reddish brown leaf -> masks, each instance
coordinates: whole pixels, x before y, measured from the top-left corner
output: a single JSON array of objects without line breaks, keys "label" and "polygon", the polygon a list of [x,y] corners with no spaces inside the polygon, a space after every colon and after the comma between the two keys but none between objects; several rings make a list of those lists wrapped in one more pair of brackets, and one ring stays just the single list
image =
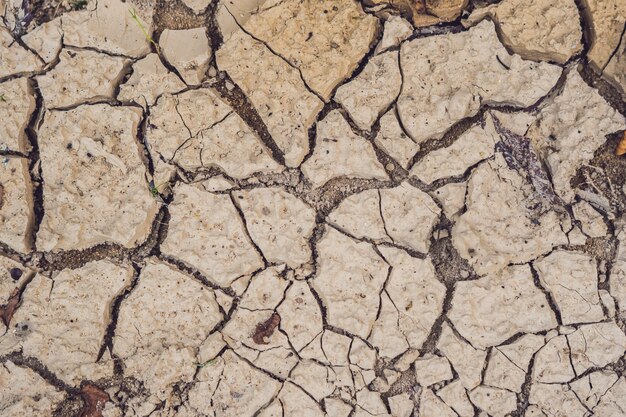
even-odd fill
[{"label": "reddish brown leaf", "polygon": [[257,324],[255,331],[252,337],[253,341],[257,344],[269,344],[265,339],[270,337],[273,333],[276,327],[280,324],[281,318],[278,313],[274,313],[265,321]]},{"label": "reddish brown leaf", "polygon": [[19,288],[15,288],[12,293],[5,305],[0,306],[0,317],[5,325],[5,326],[9,327],[9,325],[15,311],[19,305],[21,300],[20,299],[20,292]]},{"label": "reddish brown leaf", "polygon": [[109,395],[102,389],[90,383],[86,383],[81,388],[80,394],[84,404],[80,412],[79,417],[103,417],[102,412],[106,403],[111,400],[110,399]]}]

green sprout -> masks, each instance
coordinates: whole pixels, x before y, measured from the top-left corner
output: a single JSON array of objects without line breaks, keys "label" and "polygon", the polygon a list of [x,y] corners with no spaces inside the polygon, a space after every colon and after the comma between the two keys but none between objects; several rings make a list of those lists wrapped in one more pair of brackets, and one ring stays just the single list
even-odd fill
[{"label": "green sprout", "polygon": [[203,363],[196,363],[196,367],[201,368],[202,368],[213,363],[216,359],[215,358],[210,360],[209,360]]},{"label": "green sprout", "polygon": [[1,95],[0,93],[0,102],[5,102],[7,101],[3,92]]},{"label": "green sprout", "polygon": [[137,24],[143,33],[146,39],[150,42],[156,47],[157,51],[159,50],[158,46],[156,43],[148,33],[144,26],[141,22],[134,8],[132,8],[128,10],[131,16],[131,17]]},{"label": "green sprout", "polygon": [[155,185],[154,181],[152,180],[151,179],[148,183],[148,188],[151,194],[154,198],[158,198],[160,195],[160,193],[159,188],[167,183],[168,182],[165,182],[159,185]]}]

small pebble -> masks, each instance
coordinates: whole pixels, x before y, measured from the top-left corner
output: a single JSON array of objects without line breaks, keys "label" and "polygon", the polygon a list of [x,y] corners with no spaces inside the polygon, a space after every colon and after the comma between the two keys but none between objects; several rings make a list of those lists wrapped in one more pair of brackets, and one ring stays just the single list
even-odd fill
[{"label": "small pebble", "polygon": [[226,81],[225,86],[228,91],[232,91],[234,88],[234,84],[230,83],[232,82]]},{"label": "small pebble", "polygon": [[17,268],[12,268],[10,271],[10,275],[13,280],[19,280],[23,274],[23,272],[21,269]]},{"label": "small pebble", "polygon": [[387,171],[391,171],[390,172],[394,170],[395,169],[395,165],[392,163],[388,163],[386,166]]}]

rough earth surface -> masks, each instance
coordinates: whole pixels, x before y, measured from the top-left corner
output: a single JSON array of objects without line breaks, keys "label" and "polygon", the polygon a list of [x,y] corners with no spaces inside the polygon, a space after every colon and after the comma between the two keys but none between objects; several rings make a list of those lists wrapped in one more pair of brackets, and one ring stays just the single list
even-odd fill
[{"label": "rough earth surface", "polygon": [[626,142],[626,12],[624,0],[327,0],[27,0],[0,0],[0,415],[14,417],[302,417],[625,417],[626,409],[626,160],[614,153],[619,142]]}]

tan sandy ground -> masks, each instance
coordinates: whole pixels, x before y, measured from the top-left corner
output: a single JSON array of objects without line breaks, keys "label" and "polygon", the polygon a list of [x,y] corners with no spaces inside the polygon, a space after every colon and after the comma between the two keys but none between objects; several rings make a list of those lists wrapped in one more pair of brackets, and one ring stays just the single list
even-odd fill
[{"label": "tan sandy ground", "polygon": [[0,407],[0,416],[353,417],[622,417],[626,415],[626,162],[612,153],[626,128],[626,68],[625,9],[623,0],[380,1],[376,0],[134,0],[44,1],[0,0]]}]

